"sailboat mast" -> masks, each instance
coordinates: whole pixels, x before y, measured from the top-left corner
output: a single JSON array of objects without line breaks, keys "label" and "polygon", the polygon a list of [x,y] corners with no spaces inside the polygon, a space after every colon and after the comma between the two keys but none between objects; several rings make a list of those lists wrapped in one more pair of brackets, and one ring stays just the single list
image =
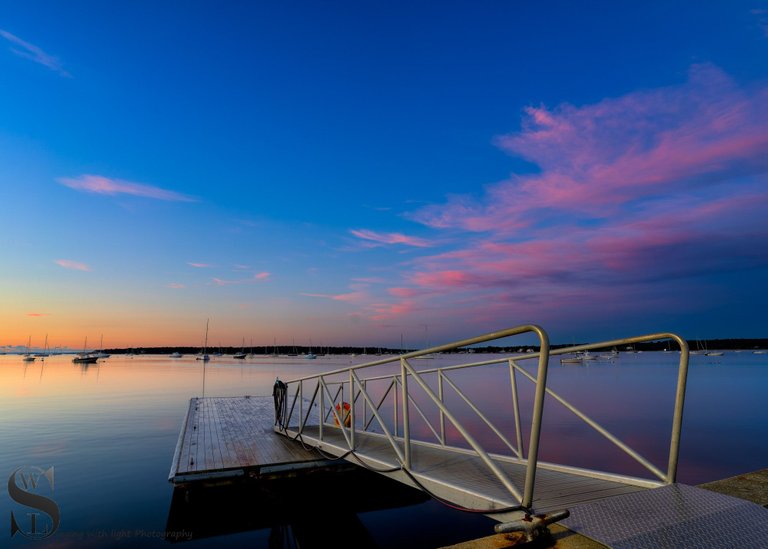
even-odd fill
[{"label": "sailboat mast", "polygon": [[203,354],[205,354],[207,349],[208,328],[209,326],[209,319],[207,319],[206,322],[206,330],[205,334],[204,345]]}]

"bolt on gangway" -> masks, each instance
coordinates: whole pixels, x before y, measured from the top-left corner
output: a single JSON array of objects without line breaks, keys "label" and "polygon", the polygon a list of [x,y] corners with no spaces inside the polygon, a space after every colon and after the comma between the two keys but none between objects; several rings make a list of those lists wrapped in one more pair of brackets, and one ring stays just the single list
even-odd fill
[{"label": "bolt on gangway", "polygon": [[[409,353],[282,382],[276,406],[275,431],[325,455],[345,459],[422,490],[442,502],[461,509],[487,514],[508,529],[529,529],[530,518],[550,514],[549,521],[564,519],[570,506],[673,484],[676,478],[689,355],[685,340],[672,333],[659,333],[550,350],[548,334],[537,325],[524,325]],[[680,355],[666,468],[657,466],[546,385],[550,357],[666,339],[679,345]],[[650,472],[649,479],[538,460],[545,399],[548,395]],[[441,353],[524,334],[538,338],[537,350],[516,355],[502,355],[487,360],[430,368],[418,368],[414,366]],[[509,398],[501,421],[483,407],[482,398],[470,395],[473,383],[479,381],[507,385]],[[532,382],[531,410],[521,410],[522,396],[519,381]],[[503,451],[486,451],[489,431],[494,439],[492,448],[503,447]],[[537,362],[535,373],[531,373],[522,366]],[[490,370],[490,374],[475,375],[481,367]],[[523,427],[523,417],[530,418],[530,423]]]}]

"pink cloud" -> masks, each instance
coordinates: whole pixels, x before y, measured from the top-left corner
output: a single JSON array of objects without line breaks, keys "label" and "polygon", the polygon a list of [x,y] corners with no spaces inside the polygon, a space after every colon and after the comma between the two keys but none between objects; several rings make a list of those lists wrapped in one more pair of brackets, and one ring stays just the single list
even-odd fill
[{"label": "pink cloud", "polygon": [[212,266],[209,264],[192,262],[189,262],[187,264],[195,268],[209,268]]},{"label": "pink cloud", "polygon": [[65,259],[58,259],[54,262],[64,268],[72,270],[91,271],[91,268],[87,265],[83,263],[71,260]]},{"label": "pink cloud", "polygon": [[414,301],[408,300],[396,303],[379,303],[373,304],[369,307],[374,311],[370,318],[378,321],[391,319],[397,317],[406,316],[414,312],[416,307]]},{"label": "pink cloud", "polygon": [[419,296],[424,294],[424,290],[419,288],[392,287],[388,289],[388,293],[394,297],[405,298],[411,298]]},{"label": "pink cloud", "polygon": [[123,194],[168,201],[193,202],[197,199],[176,192],[149,185],[95,175],[85,174],[75,178],[58,178],[57,182],[72,189],[96,194],[115,195]]},{"label": "pink cloud", "polygon": [[71,74],[66,71],[59,60],[55,57],[47,53],[37,46],[21,39],[7,31],[0,29],[0,36],[22,49],[11,48],[12,52],[20,57],[27,59],[44,66],[57,73],[61,76],[70,78]]},{"label": "pink cloud", "polygon": [[692,67],[687,83],[605,99],[592,105],[526,108],[521,131],[497,138],[498,146],[539,166],[535,173],[520,174],[485,188],[483,194],[449,197],[446,203],[428,206],[412,213],[411,218],[437,230],[450,229],[452,236],[466,232],[451,251],[425,255],[409,262],[402,277],[409,287],[394,286],[387,291],[390,300],[370,305],[374,319],[449,309],[467,322],[530,322],[545,317],[580,322],[579,313],[604,311],[608,319],[614,310],[642,313],[664,304],[695,307],[697,293],[729,295],[729,288],[716,289],[716,273],[747,273],[768,267],[768,220],[768,86],[739,87],[716,67],[701,65]]},{"label": "pink cloud", "polygon": [[401,244],[416,247],[427,247],[432,246],[430,242],[421,238],[409,236],[399,233],[380,233],[364,229],[358,229],[356,230],[350,230],[350,233],[361,239],[379,244]]},{"label": "pink cloud", "polygon": [[172,282],[167,285],[168,288],[177,289],[182,289],[186,287],[184,284]]},{"label": "pink cloud", "polygon": [[550,110],[545,107],[528,107],[520,132],[499,137],[496,142],[502,149],[537,164],[541,171],[535,174],[519,175],[490,187],[483,198],[452,197],[447,204],[429,206],[413,213],[412,218],[432,227],[512,233],[531,226],[557,211],[590,216],[610,215],[619,211],[622,206],[640,199],[714,187],[720,182],[733,180],[735,174],[762,173],[768,164],[768,108],[768,89],[761,87],[748,90],[739,89],[722,71],[710,65],[692,66],[689,81],[681,85],[630,94],[581,107],[565,105]]},{"label": "pink cloud", "polygon": [[39,317],[50,316],[50,313],[41,313],[29,312],[31,313],[26,313],[26,316],[33,317]]},{"label": "pink cloud", "polygon": [[270,278],[271,274],[270,272],[261,272],[254,275],[254,279],[261,281],[264,281]]}]

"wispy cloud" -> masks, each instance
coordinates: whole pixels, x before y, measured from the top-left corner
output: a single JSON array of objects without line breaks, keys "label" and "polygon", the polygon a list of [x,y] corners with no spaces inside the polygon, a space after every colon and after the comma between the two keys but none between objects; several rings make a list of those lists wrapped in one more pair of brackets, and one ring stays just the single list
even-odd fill
[{"label": "wispy cloud", "polygon": [[399,244],[416,247],[428,247],[432,245],[428,240],[417,237],[410,236],[399,233],[381,233],[365,229],[354,229],[349,232],[355,236],[366,241],[375,243],[379,245],[384,245]]},{"label": "wispy cloud", "polygon": [[410,260],[403,275],[388,291],[390,299],[376,303],[376,318],[383,319],[411,313],[433,305],[449,306],[467,319],[514,318],[527,321],[549,315],[555,318],[587,307],[592,314],[601,308],[624,306],[628,312],[643,310],[662,296],[671,304],[704,290],[714,299],[717,273],[748,273],[768,266],[768,257],[760,252],[768,247],[768,144],[768,86],[741,87],[719,69],[710,65],[695,65],[684,84],[632,93],[585,106],[531,107],[526,109],[521,130],[496,139],[497,146],[538,166],[538,170],[484,188],[483,194],[450,197],[446,203],[426,206],[410,214],[410,218],[438,231],[449,230],[456,239],[451,250]]},{"label": "wispy cloud", "polygon": [[187,287],[184,285],[185,284],[173,282],[167,285],[168,288],[175,289],[183,289]]},{"label": "wispy cloud", "polygon": [[41,317],[50,316],[50,313],[28,312],[30,313],[26,313],[26,316],[33,317]]},{"label": "wispy cloud", "polygon": [[72,270],[91,271],[91,268],[86,264],[79,262],[67,259],[58,259],[54,262],[64,268]]},{"label": "wispy cloud", "polygon": [[251,284],[265,282],[269,280],[271,276],[271,272],[260,272],[251,277],[243,279],[230,280],[218,278],[212,278],[211,281],[215,286],[225,286],[245,284]]},{"label": "wispy cloud", "polygon": [[47,53],[37,46],[23,40],[7,31],[0,29],[0,35],[7,40],[21,49],[11,47],[10,49],[13,53],[21,57],[42,65],[64,77],[71,78],[71,74],[64,69],[60,61],[55,57]]},{"label": "wispy cloud", "polygon": [[763,32],[764,36],[768,38],[768,9],[753,9],[749,11],[756,19],[759,26]]},{"label": "wispy cloud", "polygon": [[301,293],[300,295],[311,297],[328,299],[336,301],[348,302],[355,303],[364,301],[368,296],[363,292],[358,291],[354,292],[351,292],[339,294],[305,293]]},{"label": "wispy cloud", "polygon": [[212,267],[212,265],[204,263],[194,262],[187,262],[188,265],[195,268],[208,268]]},{"label": "wispy cloud", "polygon": [[128,195],[167,201],[194,202],[198,199],[176,192],[154,186],[96,175],[86,174],[73,178],[60,178],[55,181],[75,190],[96,194],[109,195]]}]

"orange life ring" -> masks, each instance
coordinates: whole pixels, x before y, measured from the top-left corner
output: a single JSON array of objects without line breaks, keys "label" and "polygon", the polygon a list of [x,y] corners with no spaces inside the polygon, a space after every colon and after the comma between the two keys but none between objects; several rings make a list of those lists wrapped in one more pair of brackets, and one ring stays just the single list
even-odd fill
[{"label": "orange life ring", "polygon": [[334,421],[336,426],[340,426],[339,419],[340,415],[343,418],[344,426],[349,428],[351,425],[351,408],[349,402],[343,402],[335,405],[336,413],[334,416]]}]

